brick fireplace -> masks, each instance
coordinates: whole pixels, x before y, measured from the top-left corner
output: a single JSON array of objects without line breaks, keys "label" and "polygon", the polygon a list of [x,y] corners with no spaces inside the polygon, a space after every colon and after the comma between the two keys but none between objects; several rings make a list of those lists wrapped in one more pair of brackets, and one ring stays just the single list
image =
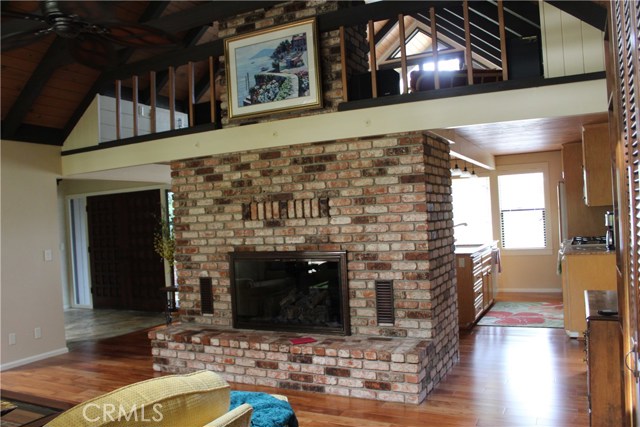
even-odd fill
[{"label": "brick fireplace", "polygon": [[[458,349],[457,308],[453,246],[448,144],[425,133],[409,133],[372,138],[334,141],[261,150],[180,161],[172,163],[179,287],[181,324],[151,334],[155,370],[173,372],[210,369],[220,372],[228,381],[419,404],[455,363]],[[255,331],[233,328],[229,253],[271,251],[346,251],[350,336]],[[378,320],[376,284],[379,280],[391,283],[392,322]],[[304,336],[316,341],[300,344],[290,340]],[[211,306],[203,305],[202,295],[211,295]]]}]

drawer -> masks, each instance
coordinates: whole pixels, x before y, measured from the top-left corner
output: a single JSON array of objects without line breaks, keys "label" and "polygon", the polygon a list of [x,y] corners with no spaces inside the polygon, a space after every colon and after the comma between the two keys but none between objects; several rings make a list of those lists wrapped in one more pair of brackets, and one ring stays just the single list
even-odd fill
[{"label": "drawer", "polygon": [[484,265],[479,263],[478,264],[474,264],[472,272],[473,276],[482,275],[483,269],[484,269]]},{"label": "drawer", "polygon": [[483,300],[482,295],[476,299],[474,303],[474,310],[476,318],[484,309],[484,304]]},{"label": "drawer", "polygon": [[474,284],[474,300],[478,298],[478,297],[482,297],[484,292],[483,286],[483,282],[481,279]]}]

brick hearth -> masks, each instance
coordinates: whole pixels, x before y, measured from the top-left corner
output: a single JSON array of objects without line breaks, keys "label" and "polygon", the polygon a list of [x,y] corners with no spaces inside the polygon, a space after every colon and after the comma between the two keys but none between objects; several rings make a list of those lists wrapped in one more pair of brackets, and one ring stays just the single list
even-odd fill
[{"label": "brick hearth", "polygon": [[202,369],[216,371],[228,381],[233,382],[354,397],[416,404],[422,401],[430,390],[428,366],[434,352],[433,341],[376,337],[359,337],[313,336],[317,341],[312,343],[293,345],[289,339],[303,336],[298,334],[219,330],[180,325],[150,332],[148,337],[152,340],[155,368],[168,372],[179,373]]}]

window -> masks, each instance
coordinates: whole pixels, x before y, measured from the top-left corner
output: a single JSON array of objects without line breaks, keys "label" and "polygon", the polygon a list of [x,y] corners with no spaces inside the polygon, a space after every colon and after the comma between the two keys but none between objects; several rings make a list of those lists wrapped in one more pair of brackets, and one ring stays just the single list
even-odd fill
[{"label": "window", "polygon": [[491,206],[490,181],[488,177],[479,177],[474,179],[452,179],[452,186],[453,213],[454,225],[454,233],[456,245],[475,244],[482,244],[493,240]]},{"label": "window", "polygon": [[[444,59],[438,61],[438,71],[456,71],[461,69],[461,63],[459,58],[453,58],[451,59]],[[434,71],[434,61],[430,61],[422,64],[422,69],[425,71]]]},{"label": "window", "polygon": [[498,183],[500,214],[500,222],[502,246],[505,249],[547,249],[547,213],[545,189],[545,174],[541,171],[537,172],[502,174],[498,176]]}]

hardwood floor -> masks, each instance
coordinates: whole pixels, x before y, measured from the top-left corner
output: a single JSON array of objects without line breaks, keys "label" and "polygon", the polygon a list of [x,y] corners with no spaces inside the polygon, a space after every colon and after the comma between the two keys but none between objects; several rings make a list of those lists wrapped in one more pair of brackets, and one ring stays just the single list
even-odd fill
[{"label": "hardwood floor", "polygon": [[[568,339],[562,329],[477,327],[460,335],[460,361],[421,405],[408,405],[383,402],[232,384],[233,389],[257,390],[287,395],[302,426],[314,427],[325,426],[334,427],[447,426],[588,426],[586,375],[582,342]],[[65,407],[130,383],[160,375],[152,371],[149,345],[144,331],[119,337],[75,344],[71,353],[3,372],[0,376],[2,390],[60,402]]]}]

